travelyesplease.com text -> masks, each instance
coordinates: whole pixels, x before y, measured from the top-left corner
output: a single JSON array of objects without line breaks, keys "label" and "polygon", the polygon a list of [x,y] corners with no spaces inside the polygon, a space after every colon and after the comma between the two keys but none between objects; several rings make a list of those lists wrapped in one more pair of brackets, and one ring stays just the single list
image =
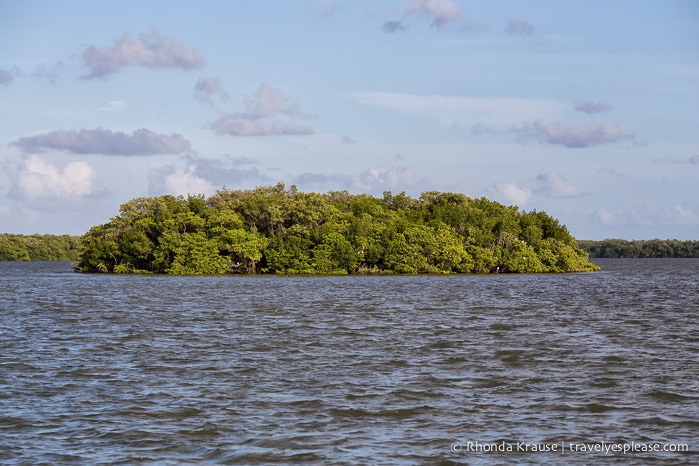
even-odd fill
[{"label": "travelyesplease.com text", "polygon": [[451,452],[456,453],[533,453],[537,452],[546,453],[599,453],[607,455],[616,454],[661,452],[689,452],[689,444],[673,443],[661,443],[657,442],[645,443],[632,442],[626,443],[613,443],[601,442],[597,443],[575,442],[540,443],[518,442],[487,442],[469,441],[464,443],[456,442],[451,445]]}]

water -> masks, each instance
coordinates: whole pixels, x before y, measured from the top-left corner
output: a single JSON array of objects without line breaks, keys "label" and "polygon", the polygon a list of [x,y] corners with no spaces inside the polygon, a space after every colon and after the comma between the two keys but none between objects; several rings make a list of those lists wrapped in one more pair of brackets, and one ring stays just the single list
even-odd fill
[{"label": "water", "polygon": [[[68,263],[0,263],[0,463],[7,464],[515,464],[675,464],[699,462],[699,260],[691,259],[596,260],[604,268],[598,273],[556,275],[280,277],[187,277],[90,275],[73,273]],[[570,443],[602,444],[660,448],[687,444],[691,452],[570,452]],[[516,446],[518,442],[559,447],[557,452],[488,452],[489,444]]]}]

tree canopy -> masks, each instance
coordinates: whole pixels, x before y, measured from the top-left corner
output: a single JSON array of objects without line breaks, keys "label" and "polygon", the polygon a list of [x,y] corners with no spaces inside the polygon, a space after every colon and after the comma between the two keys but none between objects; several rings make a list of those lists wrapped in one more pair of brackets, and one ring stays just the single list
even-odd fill
[{"label": "tree canopy", "polygon": [[76,260],[78,256],[77,254],[79,241],[79,237],[66,235],[37,235],[0,234],[0,261],[61,261]]},{"label": "tree canopy", "polygon": [[250,190],[220,190],[207,199],[203,196],[174,197],[170,195],[136,198],[122,205],[118,214],[105,224],[93,227],[82,237],[77,269],[86,272],[193,274],[256,273],[305,274],[390,273],[409,274],[423,273],[574,272],[598,270],[565,227],[543,212],[526,212],[485,199],[473,199],[459,193],[425,192],[416,200],[404,194],[384,193],[383,198],[337,191],[324,194],[299,192],[294,185],[289,189],[282,183]]},{"label": "tree canopy", "polygon": [[673,239],[663,240],[659,239],[645,240],[638,240],[606,239],[601,241],[583,240],[578,241],[580,247],[589,253],[590,257],[601,258],[699,258],[699,241],[681,241]]}]

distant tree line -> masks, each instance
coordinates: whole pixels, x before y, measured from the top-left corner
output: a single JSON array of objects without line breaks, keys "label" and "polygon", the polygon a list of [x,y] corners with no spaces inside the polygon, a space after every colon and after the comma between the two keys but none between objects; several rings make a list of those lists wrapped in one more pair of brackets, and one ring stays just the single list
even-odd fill
[{"label": "distant tree line", "polygon": [[78,259],[78,246],[80,242],[80,238],[76,236],[64,235],[37,235],[0,234],[0,261],[73,261]]},{"label": "distant tree line", "polygon": [[606,239],[601,241],[583,240],[578,241],[579,246],[584,250],[588,252],[589,256],[595,258],[699,258],[699,241],[687,241],[654,239],[650,240],[638,240]]},{"label": "distant tree line", "polygon": [[170,195],[134,199],[122,205],[118,215],[105,224],[93,227],[82,237],[77,269],[86,272],[193,274],[254,273],[313,274],[382,273],[576,272],[597,269],[564,226],[543,212],[520,212],[516,206],[507,206],[485,199],[472,199],[462,194],[427,192],[414,199],[402,193],[395,195],[387,191],[380,199],[365,194],[353,195],[345,191],[324,194],[299,192],[293,185],[289,190],[282,183],[252,190],[221,190],[207,199],[202,196],[176,197]]}]

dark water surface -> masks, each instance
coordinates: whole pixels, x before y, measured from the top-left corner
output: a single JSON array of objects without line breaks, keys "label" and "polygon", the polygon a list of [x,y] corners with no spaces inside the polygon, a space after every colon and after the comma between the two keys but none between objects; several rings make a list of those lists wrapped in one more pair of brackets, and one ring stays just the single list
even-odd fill
[{"label": "dark water surface", "polygon": [[[699,260],[691,259],[594,260],[604,268],[596,273],[555,275],[284,277],[187,277],[90,275],[73,273],[68,263],[0,263],[0,463],[7,464],[477,464],[699,464]],[[601,448],[610,447],[676,449],[688,444],[689,453],[572,451],[571,443]],[[517,441],[559,450],[555,452],[492,451],[492,444],[517,448]]]}]

